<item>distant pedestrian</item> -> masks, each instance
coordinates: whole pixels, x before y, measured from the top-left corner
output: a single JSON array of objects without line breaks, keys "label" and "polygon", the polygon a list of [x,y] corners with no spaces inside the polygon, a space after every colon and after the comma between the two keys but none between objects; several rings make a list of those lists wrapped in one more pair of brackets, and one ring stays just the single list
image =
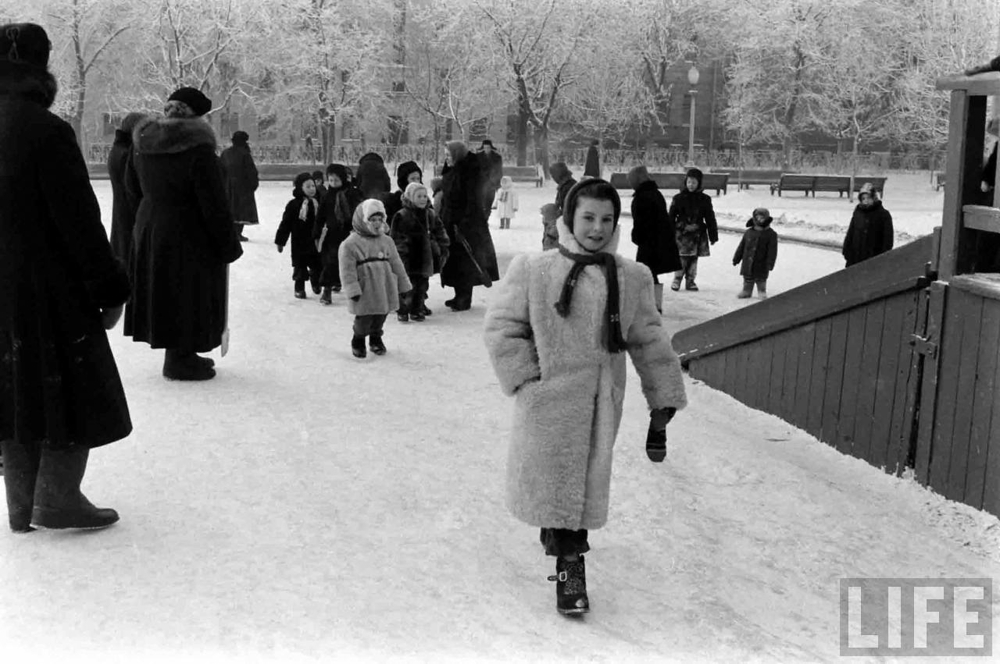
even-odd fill
[{"label": "distant pedestrian", "polygon": [[857,205],[854,211],[844,240],[842,252],[848,267],[889,251],[893,248],[894,238],[893,224],[891,214],[884,207],[873,184],[869,182],[863,185],[859,191]]},{"label": "distant pedestrian", "polygon": [[733,265],[740,265],[740,273],[743,278],[743,287],[737,297],[741,299],[751,298],[755,283],[760,298],[767,298],[767,279],[775,265],[778,247],[778,234],[770,227],[773,220],[767,208],[758,208],[753,211],[751,219],[746,222],[747,228],[734,254]]},{"label": "distant pedestrian", "polygon": [[540,213],[542,217],[543,228],[542,245],[543,251],[558,248],[559,244],[559,237],[557,223],[560,217],[559,208],[553,203],[547,203],[540,208]]},{"label": "distant pedestrian", "polygon": [[412,161],[407,161],[399,164],[396,170],[396,182],[399,190],[387,195],[382,199],[386,209],[387,219],[391,222],[397,212],[403,208],[402,196],[407,187],[411,183],[422,183],[422,170],[416,162]]},{"label": "distant pedestrian", "polygon": [[382,157],[374,152],[370,152],[360,157],[354,184],[360,191],[364,199],[374,198],[381,200],[390,192],[391,182]]},{"label": "distant pedestrian", "polygon": [[258,213],[254,194],[259,185],[259,175],[248,144],[249,136],[246,131],[235,131],[231,138],[232,146],[224,150],[220,156],[220,163],[223,169],[227,197],[234,222],[238,225],[240,241],[249,241],[244,232],[246,226],[259,224]]},{"label": "distant pedestrian", "polygon": [[480,171],[482,179],[482,192],[481,192],[485,218],[489,219],[491,207],[497,191],[500,187],[503,174],[503,162],[502,155],[495,150],[492,140],[486,138],[482,143],[478,156],[480,160]]},{"label": "distant pedestrian", "polygon": [[494,201],[494,205],[500,218],[500,229],[510,229],[510,224],[518,209],[519,204],[517,192],[513,189],[513,181],[508,175],[501,178],[500,188],[496,193]]},{"label": "distant pedestrian", "polygon": [[600,164],[598,148],[599,144],[599,140],[592,140],[591,144],[588,148],[585,163],[584,176],[590,177],[601,178]]},{"label": "distant pedestrian", "polygon": [[321,256],[322,270],[320,279],[323,290],[320,301],[323,305],[332,305],[332,292],[339,292],[341,287],[338,258],[339,246],[350,233],[350,225],[343,224],[337,214],[338,196],[349,187],[346,169],[342,164],[329,164],[326,169],[327,194],[320,202],[313,230],[313,237],[317,244],[317,248]]},{"label": "distant pedestrian", "polygon": [[419,182],[411,182],[407,186],[402,198],[403,206],[391,219],[390,232],[413,288],[408,297],[401,297],[398,318],[400,322],[423,322],[431,312],[425,305],[430,277],[439,271],[449,252],[449,239],[440,220],[430,205],[427,188]]},{"label": "distant pedestrian", "polygon": [[316,188],[311,173],[303,172],[296,176],[293,186],[293,197],[287,204],[275,236],[275,243],[280,254],[291,237],[291,259],[293,270],[294,296],[299,299],[306,299],[305,282],[309,280],[315,295],[321,292],[320,277],[322,265],[319,253],[312,235],[318,214],[319,203],[316,197]]},{"label": "distant pedestrian", "polygon": [[327,189],[325,185],[325,177],[322,170],[314,170],[311,174],[316,190],[316,197],[320,202],[324,199],[327,192]]},{"label": "distant pedestrian", "polygon": [[552,164],[549,169],[549,173],[557,185],[557,190],[554,203],[559,210],[561,216],[563,213],[563,202],[568,192],[577,182],[572,176],[572,173],[564,162],[559,161]]},{"label": "distant pedestrian", "polygon": [[683,279],[687,291],[699,291],[696,281],[699,258],[710,256],[710,246],[718,242],[718,229],[711,199],[702,189],[703,174],[701,170],[694,168],[687,170],[684,189],[673,197],[667,214],[674,231],[681,264],[681,268],[676,272],[670,288],[675,291],[679,291]]}]

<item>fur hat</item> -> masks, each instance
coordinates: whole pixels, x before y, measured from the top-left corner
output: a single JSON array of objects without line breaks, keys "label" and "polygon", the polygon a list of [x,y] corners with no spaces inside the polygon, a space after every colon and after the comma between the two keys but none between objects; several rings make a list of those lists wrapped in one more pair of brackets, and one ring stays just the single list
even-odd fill
[{"label": "fur hat", "polygon": [[618,223],[621,211],[621,202],[619,194],[608,182],[600,178],[592,178],[578,182],[572,186],[567,194],[563,204],[563,219],[569,229],[573,230],[573,220],[578,199],[582,197],[603,200],[610,200],[613,205],[615,226]]},{"label": "fur hat", "polygon": [[407,161],[399,164],[396,170],[397,182],[399,189],[405,191],[407,188],[409,176],[415,172],[420,174],[422,179],[422,169],[413,161]]},{"label": "fur hat", "polygon": [[572,173],[565,162],[556,162],[550,165],[549,169],[549,173],[554,180],[559,184],[567,178],[572,176]]},{"label": "fur hat", "polygon": [[703,177],[703,173],[700,169],[696,168],[690,168],[686,173],[686,178],[693,178],[697,180],[698,184],[698,189],[702,188]]},{"label": "fur hat", "polygon": [[0,60],[29,65],[41,68],[47,68],[51,47],[51,43],[45,30],[39,25],[32,23],[14,23],[0,26]]},{"label": "fur hat", "polygon": [[406,187],[402,194],[401,199],[405,202],[415,203],[414,195],[421,190],[429,193],[426,186],[421,183],[409,183]]},{"label": "fur hat", "polygon": [[468,148],[463,141],[454,140],[447,143],[446,147],[449,153],[452,167],[453,166],[467,156],[468,152]]},{"label": "fur hat", "polygon": [[178,101],[184,103],[191,109],[195,116],[202,116],[209,112],[212,108],[212,101],[207,97],[198,89],[191,87],[182,87],[173,92],[168,98],[168,101]]},{"label": "fur hat", "polygon": [[553,203],[547,203],[540,208],[540,212],[544,220],[553,220],[559,217],[559,208]]},{"label": "fur hat", "polygon": [[632,168],[629,172],[627,178],[628,184],[633,190],[643,183],[649,181],[650,177],[647,169],[643,164]]},{"label": "fur hat", "polygon": [[139,121],[146,117],[144,113],[138,112],[129,112],[123,119],[120,126],[120,131],[127,133],[130,138],[132,133]]},{"label": "fur hat", "polygon": [[305,182],[314,180],[309,172],[302,172],[297,174],[293,182],[293,197],[298,198],[305,196],[302,187]]},{"label": "fur hat", "polygon": [[249,134],[243,130],[239,130],[234,132],[231,138],[232,144],[239,144],[237,143],[246,144],[249,140]]},{"label": "fur hat", "polygon": [[746,226],[747,228],[753,227],[754,224],[758,215],[762,215],[764,219],[762,225],[765,227],[769,226],[773,220],[768,209],[763,207],[758,207],[753,210],[750,220],[747,221]]},{"label": "fur hat", "polygon": [[481,144],[481,148],[488,146],[491,148],[494,148],[494,145],[491,139],[484,139]]},{"label": "fur hat", "polygon": [[869,182],[865,182],[861,187],[858,192],[858,198],[860,202],[861,197],[866,195],[870,197],[873,202],[878,200],[878,192],[873,183]]},{"label": "fur hat", "polygon": [[313,180],[324,180],[324,175],[323,171],[319,170],[314,170],[311,174]]}]

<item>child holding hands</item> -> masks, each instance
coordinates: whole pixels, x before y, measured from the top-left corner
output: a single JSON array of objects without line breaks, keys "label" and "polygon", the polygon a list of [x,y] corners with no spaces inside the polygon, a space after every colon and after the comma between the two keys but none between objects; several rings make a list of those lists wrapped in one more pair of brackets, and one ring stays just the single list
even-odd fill
[{"label": "child holding hands", "polygon": [[506,504],[515,517],[541,529],[540,538],[547,555],[556,556],[557,610],[564,615],[581,615],[589,610],[583,554],[589,551],[588,531],[602,527],[607,519],[613,447],[621,419],[626,375],[624,354],[627,350],[639,375],[651,415],[649,459],[663,460],[666,423],[687,403],[680,363],[654,303],[652,275],[646,267],[615,254],[619,236],[620,199],[615,189],[605,180],[593,178],[575,184],[564,199],[558,251],[519,255],[511,262],[500,292],[485,315],[485,341],[503,392],[515,396],[515,415],[507,465]]},{"label": "child holding hands", "polygon": [[394,242],[388,235],[383,203],[376,199],[366,199],[356,208],[352,221],[352,232],[340,246],[338,254],[340,274],[343,291],[349,299],[348,312],[355,314],[351,346],[353,355],[359,358],[366,358],[365,337],[369,338],[371,351],[377,355],[385,354],[386,350],[383,340],[384,323],[388,314],[399,307],[399,295],[411,291],[412,287]]}]

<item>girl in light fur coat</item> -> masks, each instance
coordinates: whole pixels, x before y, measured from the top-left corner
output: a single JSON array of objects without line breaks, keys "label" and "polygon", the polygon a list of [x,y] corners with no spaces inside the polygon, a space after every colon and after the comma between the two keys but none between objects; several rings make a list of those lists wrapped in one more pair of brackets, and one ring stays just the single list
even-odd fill
[{"label": "girl in light fur coat", "polygon": [[613,447],[621,419],[626,377],[624,353],[627,349],[638,372],[651,415],[651,430],[663,431],[675,411],[687,403],[679,361],[654,303],[652,275],[645,266],[615,254],[619,235],[618,221],[621,205],[617,192],[606,181],[594,178],[575,184],[564,201],[564,219],[559,221],[560,245],[557,251],[518,255],[511,263],[497,298],[492,302],[485,319],[485,341],[503,393],[515,396],[515,413],[507,467],[506,504],[515,517],[540,528],[545,554],[557,556],[557,609],[565,615],[579,615],[589,611],[583,553],[588,552],[587,530],[603,527],[607,518]]}]

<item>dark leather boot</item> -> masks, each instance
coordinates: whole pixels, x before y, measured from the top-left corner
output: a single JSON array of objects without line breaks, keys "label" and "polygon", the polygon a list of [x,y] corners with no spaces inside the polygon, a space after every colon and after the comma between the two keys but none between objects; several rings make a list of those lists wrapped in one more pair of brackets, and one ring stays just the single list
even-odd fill
[{"label": "dark leather boot", "polygon": [[583,555],[579,555],[577,560],[571,561],[565,559],[561,556],[557,558],[557,575],[548,577],[548,580],[557,582],[556,592],[557,596],[557,609],[561,614],[571,616],[581,616],[589,611],[589,600],[586,587],[585,560]]},{"label": "dark leather boot", "polygon": [[352,354],[357,358],[364,358],[367,356],[367,352],[365,344],[365,337],[355,335],[351,340]]},{"label": "dark leather boot", "polygon": [[381,334],[371,334],[369,344],[372,351],[375,355],[384,355],[387,351],[386,347],[384,344]]},{"label": "dark leather boot", "polygon": [[35,530],[30,526],[37,477],[40,461],[40,449],[36,446],[27,446],[16,443],[12,440],[0,441],[5,467],[4,480],[10,528],[13,532],[23,533]]},{"label": "dark leather boot", "polygon": [[217,374],[213,367],[214,361],[208,358],[202,358],[191,352],[187,352],[176,349],[167,349],[165,352],[164,363],[162,372],[163,376],[171,380],[194,381],[209,380]]},{"label": "dark leather boot", "polygon": [[34,498],[34,507],[31,520],[32,525],[50,529],[96,529],[108,527],[119,520],[118,512],[109,508],[96,508],[80,491],[89,455],[89,449],[80,445],[64,449],[43,449]]}]

